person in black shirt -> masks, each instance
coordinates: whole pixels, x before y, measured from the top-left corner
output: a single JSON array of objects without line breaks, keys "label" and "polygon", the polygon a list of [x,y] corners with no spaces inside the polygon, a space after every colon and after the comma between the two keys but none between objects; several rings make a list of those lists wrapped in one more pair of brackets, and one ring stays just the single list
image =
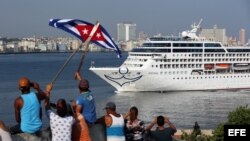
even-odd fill
[{"label": "person in black shirt", "polygon": [[[145,129],[147,130],[151,130],[151,129],[156,123],[158,126],[155,131],[151,131],[151,135],[157,140],[155,141],[171,141],[173,140],[172,137],[176,131],[177,131],[175,126],[171,123],[167,117],[159,116],[158,117],[154,119],[154,121]],[[169,127],[165,128],[164,125],[165,123],[169,125]]]}]

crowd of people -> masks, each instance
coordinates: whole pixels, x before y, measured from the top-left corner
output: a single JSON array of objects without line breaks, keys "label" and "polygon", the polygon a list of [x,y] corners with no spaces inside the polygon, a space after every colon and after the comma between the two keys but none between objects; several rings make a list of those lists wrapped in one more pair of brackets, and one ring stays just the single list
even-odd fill
[{"label": "crowd of people", "polygon": [[[170,122],[169,117],[157,116],[147,128],[143,121],[138,118],[139,111],[137,107],[133,106],[126,114],[121,114],[116,111],[116,104],[113,102],[107,102],[104,110],[106,110],[106,114],[98,119],[96,116],[96,111],[95,100],[89,89],[89,81],[81,77],[80,72],[76,72],[75,77],[79,82],[78,88],[79,90],[79,96],[68,104],[65,99],[58,99],[56,104],[51,103],[50,100],[52,93],[53,84],[48,84],[45,91],[41,90],[37,82],[31,82],[28,78],[24,77],[19,80],[18,84],[21,94],[14,102],[16,125],[8,128],[1,120],[0,123],[0,140],[7,141],[12,141],[11,135],[22,133],[37,135],[42,131],[42,123],[41,116],[42,118],[41,101],[44,101],[44,104],[47,116],[49,120],[49,131],[51,134],[50,140],[55,141],[92,141],[90,130],[94,125],[100,124],[104,126],[106,131],[105,133],[107,141],[142,141],[146,140],[163,141],[172,141],[172,137],[177,130],[175,126]],[[32,86],[37,92],[30,91]],[[155,125],[157,125],[156,130],[151,130]],[[165,126],[167,123],[168,127]]]}]

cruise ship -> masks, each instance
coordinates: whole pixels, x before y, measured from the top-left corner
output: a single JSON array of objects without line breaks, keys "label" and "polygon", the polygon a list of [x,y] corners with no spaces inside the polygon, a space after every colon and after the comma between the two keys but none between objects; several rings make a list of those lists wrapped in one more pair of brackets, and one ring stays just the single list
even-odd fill
[{"label": "cruise ship", "polygon": [[198,24],[193,24],[191,30],[184,31],[180,36],[163,36],[151,37],[140,46],[135,48],[129,53],[127,58],[120,67],[111,67],[99,68],[94,66],[90,66],[90,70],[114,87],[119,91],[157,91],[161,92],[174,91],[199,90],[242,89],[246,89],[250,88],[250,47],[238,46],[225,46],[220,42],[208,40],[197,36],[197,32],[199,32],[201,22]]}]

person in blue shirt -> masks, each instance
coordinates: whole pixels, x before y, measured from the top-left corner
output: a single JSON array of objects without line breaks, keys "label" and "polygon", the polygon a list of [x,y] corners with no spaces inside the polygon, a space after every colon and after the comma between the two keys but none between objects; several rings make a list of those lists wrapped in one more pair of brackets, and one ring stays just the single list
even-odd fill
[{"label": "person in blue shirt", "polygon": [[[16,99],[14,103],[15,113],[15,117],[18,124],[10,128],[10,133],[12,134],[23,133],[35,133],[39,131],[42,127],[41,114],[41,107],[40,102],[46,98],[46,94],[40,89],[39,84],[35,82],[31,83],[29,79],[25,77],[21,78],[20,77],[18,84],[21,94],[22,95],[17,98]],[[32,87],[37,91],[36,93],[30,90],[31,86]]]},{"label": "person in blue shirt", "polygon": [[80,74],[80,72],[76,72],[75,77],[76,79],[80,81],[78,86],[80,93],[80,94],[76,99],[76,104],[79,105],[82,111],[82,115],[84,116],[86,121],[89,126],[94,124],[96,121],[96,113],[95,100],[91,93],[91,91],[89,89],[89,84],[88,80],[82,78]]}]

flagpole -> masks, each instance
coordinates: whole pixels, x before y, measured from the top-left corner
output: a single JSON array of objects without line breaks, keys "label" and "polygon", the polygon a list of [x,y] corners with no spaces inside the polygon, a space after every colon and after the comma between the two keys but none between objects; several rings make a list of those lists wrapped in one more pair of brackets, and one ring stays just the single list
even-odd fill
[{"label": "flagpole", "polygon": [[84,47],[84,51],[81,57],[81,60],[78,67],[77,72],[80,72],[82,66],[85,59],[86,54],[87,54],[90,42],[93,36],[97,30],[100,25],[100,24],[97,20],[96,24],[91,31],[90,35],[89,36],[85,42],[83,49]]},{"label": "flagpole", "polygon": [[57,73],[53,78],[51,82],[51,84],[55,84],[54,83],[59,76],[67,65],[72,58],[76,53],[76,51],[77,53],[82,45],[82,42],[79,47],[75,50],[74,49],[74,53],[73,51],[72,53],[69,57],[65,62],[58,72]]}]

